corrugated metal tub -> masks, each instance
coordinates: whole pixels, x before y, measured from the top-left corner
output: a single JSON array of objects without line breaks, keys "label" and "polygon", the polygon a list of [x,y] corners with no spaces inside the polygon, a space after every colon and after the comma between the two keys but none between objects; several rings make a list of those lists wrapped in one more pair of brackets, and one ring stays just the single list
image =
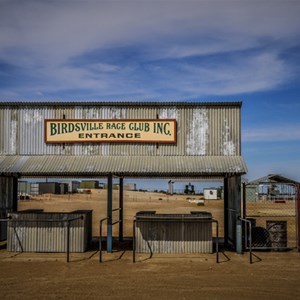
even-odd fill
[{"label": "corrugated metal tub", "polygon": [[85,252],[92,239],[92,210],[80,210],[68,213],[52,212],[44,212],[35,210],[7,214],[11,218],[8,222],[7,235],[7,251],[24,252],[67,252],[67,246],[68,228],[67,224],[69,219],[69,248],[70,252]]},{"label": "corrugated metal tub", "polygon": [[136,252],[143,253],[148,253],[149,251],[153,253],[213,253],[212,228],[212,215],[208,212],[191,212],[191,214],[158,214],[154,211],[144,211],[136,213],[135,234]]}]

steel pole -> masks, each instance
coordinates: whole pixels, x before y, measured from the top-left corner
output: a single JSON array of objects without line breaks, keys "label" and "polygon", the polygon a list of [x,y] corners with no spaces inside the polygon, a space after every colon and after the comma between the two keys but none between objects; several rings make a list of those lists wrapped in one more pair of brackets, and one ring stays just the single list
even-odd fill
[{"label": "steel pole", "polygon": [[119,214],[119,242],[123,242],[123,213],[123,199],[124,195],[123,190],[123,185],[124,181],[123,178],[120,178],[119,185],[119,209],[120,207]]},{"label": "steel pole", "polygon": [[67,221],[67,262],[69,262],[69,258],[70,246],[70,240],[69,242],[70,238],[70,221]]},{"label": "steel pole", "polygon": [[108,195],[107,204],[107,246],[107,251],[108,253],[112,253],[112,210],[113,184],[113,179],[111,173],[108,177],[108,188],[107,197]]}]

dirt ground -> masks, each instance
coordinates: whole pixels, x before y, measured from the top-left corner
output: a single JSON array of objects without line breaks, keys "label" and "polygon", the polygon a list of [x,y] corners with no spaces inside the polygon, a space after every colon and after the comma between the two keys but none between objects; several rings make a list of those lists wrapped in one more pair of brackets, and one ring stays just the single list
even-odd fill
[{"label": "dirt ground", "polygon": [[65,254],[49,254],[27,253],[18,254],[10,253],[3,249],[0,253],[0,293],[1,299],[169,299],[299,299],[300,291],[300,253],[295,251],[284,253],[273,252],[267,253],[257,253],[261,260],[255,259],[255,263],[249,265],[248,254],[240,255],[230,252],[221,255],[221,262],[217,265],[214,254],[184,255],[165,255],[157,254],[150,258],[146,255],[138,255],[136,264],[132,263],[132,251],[118,252],[110,254],[104,254],[105,263],[99,264],[97,251],[78,254],[72,253],[70,263],[65,262]]},{"label": "dirt ground", "polygon": [[[254,263],[249,265],[249,253],[241,255],[227,251],[220,254],[220,263],[216,263],[215,254],[154,254],[152,258],[147,254],[137,254],[137,263],[132,263],[132,252],[128,246],[125,251],[116,251],[111,254],[104,252],[104,263],[99,264],[99,253],[96,248],[83,253],[71,253],[70,263],[66,263],[66,253],[17,253],[7,252],[3,245],[0,249],[0,299],[138,299],[293,299],[300,299],[300,254],[296,250],[287,252],[255,252]],[[171,196],[155,193],[131,192],[126,191],[124,199],[125,236],[132,236],[132,220],[136,211],[143,210],[155,210],[159,212],[178,213],[194,210],[211,211],[214,217],[222,223],[223,213],[223,200],[205,201],[205,206],[198,206],[194,203],[189,203],[191,197],[175,195]],[[93,232],[95,236],[99,235],[99,219],[106,217],[106,191],[96,190],[90,195],[68,195],[64,196],[50,195],[39,196],[29,201],[20,201],[19,210],[34,208],[42,208],[46,211],[71,211],[77,209],[93,209]],[[114,195],[114,208],[118,207],[118,196]],[[116,227],[113,235],[117,235]],[[195,196],[191,198],[200,199]]]}]

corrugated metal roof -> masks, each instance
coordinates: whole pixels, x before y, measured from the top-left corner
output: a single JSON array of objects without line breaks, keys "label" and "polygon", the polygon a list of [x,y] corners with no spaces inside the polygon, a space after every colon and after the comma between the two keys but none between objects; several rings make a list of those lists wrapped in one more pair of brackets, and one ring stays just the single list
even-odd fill
[{"label": "corrugated metal roof", "polygon": [[241,156],[165,156],[130,156],[126,157],[118,156],[58,156],[0,156],[0,175],[8,175],[17,174],[24,177],[29,176],[66,176],[106,176],[110,174],[118,176],[133,177],[182,177],[215,176],[238,175],[247,173],[246,164]]},{"label": "corrugated metal roof", "polygon": [[10,107],[11,106],[46,106],[50,107],[55,106],[97,106],[116,107],[120,106],[125,107],[123,106],[138,107],[151,107],[155,106],[162,107],[167,107],[171,106],[172,107],[177,106],[182,107],[215,106],[236,106],[241,107],[242,103],[241,101],[223,102],[181,102],[183,101],[178,102],[174,101],[161,102],[155,101],[157,102],[149,101],[142,102],[124,101],[90,101],[65,101],[67,102],[59,101],[47,101],[43,102],[39,101],[35,102],[29,102],[25,101],[15,102],[4,101],[0,100],[0,106]]},{"label": "corrugated metal roof", "polygon": [[277,174],[269,174],[269,175],[262,177],[252,181],[248,182],[249,185],[256,185],[266,183],[286,183],[297,184],[298,182],[288,178],[282,176]]}]

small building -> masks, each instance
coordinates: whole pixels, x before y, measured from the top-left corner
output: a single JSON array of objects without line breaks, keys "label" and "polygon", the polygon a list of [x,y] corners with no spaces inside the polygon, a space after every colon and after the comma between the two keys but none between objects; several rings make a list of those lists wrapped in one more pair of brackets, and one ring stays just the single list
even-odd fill
[{"label": "small building", "polygon": [[60,186],[60,194],[67,194],[69,191],[69,187],[67,183],[61,183],[59,184]]},{"label": "small building", "polygon": [[99,181],[88,180],[85,180],[81,181],[80,185],[80,189],[98,189],[99,187]]},{"label": "small building", "polygon": [[98,188],[100,189],[104,189],[105,187],[105,183],[100,182]]},{"label": "small building", "polygon": [[78,181],[63,181],[65,182],[61,182],[68,185],[68,189],[67,192],[70,193],[77,193],[77,189],[80,188],[80,182]]},{"label": "small building", "polygon": [[207,200],[214,200],[218,199],[218,190],[215,188],[205,188],[203,189],[204,199]]},{"label": "small building", "polygon": [[124,185],[124,190],[132,191],[136,191],[136,184],[134,183],[127,183],[125,184]]},{"label": "small building", "polygon": [[31,183],[30,186],[30,194],[33,195],[38,195],[39,193],[39,183]]},{"label": "small building", "polygon": [[31,183],[26,181],[18,181],[18,193],[21,194],[30,194],[31,190]]},{"label": "small building", "polygon": [[60,183],[56,182],[40,182],[39,185],[39,194],[61,194],[61,190],[62,191]]}]

